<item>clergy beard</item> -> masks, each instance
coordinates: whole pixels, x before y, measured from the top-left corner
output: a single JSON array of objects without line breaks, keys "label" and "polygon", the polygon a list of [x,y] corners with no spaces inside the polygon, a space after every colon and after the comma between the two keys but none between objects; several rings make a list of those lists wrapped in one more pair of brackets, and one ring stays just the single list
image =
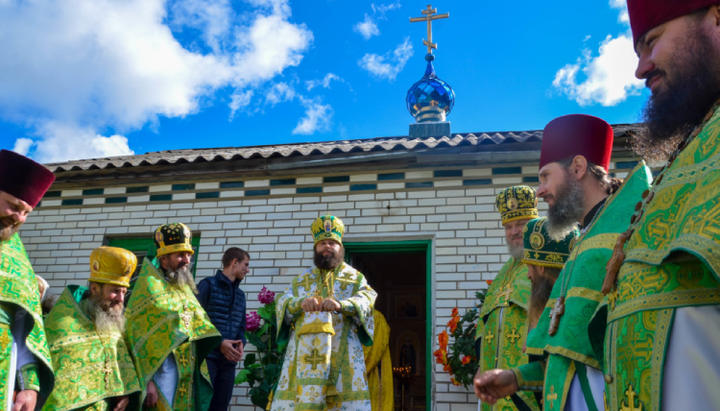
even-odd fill
[{"label": "clergy beard", "polygon": [[531,328],[534,328],[539,320],[542,313],[546,306],[552,291],[556,278],[551,279],[547,275],[543,275],[538,278],[533,277],[531,281],[531,290],[528,314],[530,322],[529,324]]},{"label": "clergy beard", "polygon": [[91,295],[86,299],[85,311],[88,316],[94,320],[96,328],[99,332],[124,332],[125,326],[125,318],[123,314],[124,309],[123,304],[103,299],[102,295]]},{"label": "clergy beard", "polygon": [[576,228],[578,221],[583,217],[583,210],[582,206],[584,197],[584,192],[582,187],[579,182],[570,176],[565,168],[565,181],[563,185],[558,188],[554,196],[555,204],[549,207],[548,211],[546,227],[548,235],[555,241],[561,241]]},{"label": "clergy beard", "polygon": [[166,270],[166,278],[172,287],[182,288],[183,285],[187,285],[191,289],[193,293],[197,295],[198,291],[194,280],[188,266],[184,265],[174,270]]},{"label": "clergy beard", "polygon": [[717,73],[720,62],[720,58],[707,34],[699,28],[688,34],[685,44],[678,47],[668,64],[673,74],[670,78],[665,71],[658,69],[648,73],[648,78],[657,73],[664,76],[660,85],[663,90],[652,94],[643,110],[642,117],[645,127],[632,143],[633,150],[651,164],[658,165],[666,162],[667,158],[692,131],[696,127],[701,124],[705,116],[720,96],[720,77]]},{"label": "clergy beard", "polygon": [[342,264],[343,260],[344,252],[342,246],[338,252],[332,252],[332,255],[326,256],[314,250],[314,254],[313,259],[314,263],[317,268],[325,270],[329,270],[334,269]]},{"label": "clergy beard", "polygon": [[2,227],[0,230],[0,241],[4,242],[9,240],[19,229],[22,224],[13,225],[15,221],[11,218],[5,218],[0,219],[0,227]]},{"label": "clergy beard", "polygon": [[524,254],[524,246],[522,245],[517,246],[509,243],[508,242],[507,246],[509,254],[516,260],[519,260],[523,258]]}]

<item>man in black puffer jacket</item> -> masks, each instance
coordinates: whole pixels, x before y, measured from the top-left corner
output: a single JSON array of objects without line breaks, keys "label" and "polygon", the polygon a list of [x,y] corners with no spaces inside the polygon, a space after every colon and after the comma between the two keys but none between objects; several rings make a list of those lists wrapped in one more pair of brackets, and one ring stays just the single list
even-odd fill
[{"label": "man in black puffer jacket", "polygon": [[241,360],[245,343],[246,304],[244,292],[238,287],[249,271],[249,253],[237,247],[231,247],[225,251],[222,259],[223,269],[216,272],[215,276],[203,279],[198,285],[198,300],[207,313],[212,323],[221,332],[223,339],[221,345],[210,353],[207,358],[207,364],[214,391],[209,410],[226,411],[231,400],[237,363]]}]

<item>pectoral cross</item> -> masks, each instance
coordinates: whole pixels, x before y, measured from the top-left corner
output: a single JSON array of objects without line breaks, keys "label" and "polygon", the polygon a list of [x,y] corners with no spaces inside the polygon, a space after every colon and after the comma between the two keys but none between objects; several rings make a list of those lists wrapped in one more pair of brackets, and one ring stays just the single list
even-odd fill
[{"label": "pectoral cross", "polygon": [[191,329],[191,321],[193,316],[191,312],[187,311],[186,307],[183,312],[180,314],[180,318],[181,318],[185,326],[188,330]]},{"label": "pectoral cross", "polygon": [[510,295],[512,292],[512,287],[508,284],[507,284],[504,291],[498,294],[498,296],[504,296],[504,302],[506,303],[509,301]]},{"label": "pectoral cross", "polygon": [[325,356],[319,354],[317,348],[314,348],[311,353],[312,354],[308,354],[303,357],[305,363],[307,364],[311,364],[311,368],[314,372],[317,368],[317,365],[325,362]]},{"label": "pectoral cross", "polygon": [[340,288],[345,291],[346,289],[347,291],[347,287],[349,284],[353,284],[353,286],[356,282],[355,280],[343,278],[337,278],[337,281],[341,283]]},{"label": "pectoral cross", "polygon": [[635,398],[636,394],[633,388],[632,384],[629,384],[628,388],[625,392],[626,397],[627,395],[628,401],[626,402],[621,402],[621,406],[620,411],[643,411],[643,406],[640,402],[638,407],[635,406]]},{"label": "pectoral cross", "polygon": [[189,362],[187,358],[185,358],[184,354],[181,354],[181,355],[178,361],[183,367],[186,367],[188,363]]},{"label": "pectoral cross", "polygon": [[8,343],[10,343],[10,340],[5,332],[1,332],[3,333],[0,336],[0,350],[5,351],[6,348]]},{"label": "pectoral cross", "polygon": [[565,298],[560,296],[556,301],[554,307],[550,313],[550,317],[551,321],[550,321],[548,333],[550,336],[554,336],[558,330],[560,318],[564,314],[565,308],[564,302]]},{"label": "pectoral cross", "polygon": [[410,22],[427,22],[427,40],[423,40],[423,45],[427,46],[428,50],[427,51],[428,54],[432,54],[432,49],[437,49],[437,44],[432,42],[432,21],[440,19],[449,18],[449,13],[441,14],[436,14],[438,9],[433,9],[431,5],[427,5],[426,10],[422,10],[423,17],[410,18]]},{"label": "pectoral cross", "polygon": [[554,409],[553,404],[556,399],[557,401],[558,396],[557,393],[554,392],[554,384],[551,388],[550,392],[546,397],[548,402],[550,402],[550,407]]},{"label": "pectoral cross", "polygon": [[106,358],[105,365],[102,371],[105,375],[104,380],[105,378],[105,383],[106,387],[109,387],[111,374],[113,371],[112,367],[111,367],[109,362]]},{"label": "pectoral cross", "polygon": [[491,330],[485,337],[487,344],[491,344],[495,337],[494,333],[493,335]]},{"label": "pectoral cross", "polygon": [[513,344],[519,339],[521,338],[521,335],[516,331],[518,331],[517,328],[513,327],[510,333],[506,334],[506,338]]}]

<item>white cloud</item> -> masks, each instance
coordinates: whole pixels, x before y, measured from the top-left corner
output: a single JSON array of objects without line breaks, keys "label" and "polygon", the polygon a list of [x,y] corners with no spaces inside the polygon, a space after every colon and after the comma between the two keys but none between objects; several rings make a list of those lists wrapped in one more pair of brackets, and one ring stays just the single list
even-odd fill
[{"label": "white cloud", "polygon": [[303,97],[300,97],[302,103],[305,109],[305,116],[301,118],[294,130],[293,129],[292,134],[299,134],[308,135],[313,134],[316,132],[323,132],[331,130],[332,118],[334,112],[332,108],[329,104],[322,104],[319,99],[310,100]]},{"label": "white cloud", "polygon": [[238,111],[243,109],[248,106],[251,102],[254,92],[253,90],[248,90],[243,92],[235,90],[237,91],[231,95],[231,102],[229,105],[231,111],[229,119],[233,119]]},{"label": "white cloud", "polygon": [[397,46],[394,50],[383,55],[372,54],[368,53],[358,62],[359,66],[377,77],[391,81],[395,79],[397,75],[404,67],[407,62],[414,53],[408,38],[406,38],[403,43]]},{"label": "white cloud", "polygon": [[[110,128],[126,134],[162,117],[182,117],[198,112],[203,104],[212,104],[214,91],[227,87],[242,91],[229,104],[232,116],[253,95],[247,91],[260,87],[288,67],[298,65],[312,41],[312,34],[304,25],[289,23],[290,9],[286,0],[250,0],[255,8],[241,14],[234,13],[230,0],[183,0],[173,3],[162,0],[68,0],[60,2],[49,0],[36,0],[32,2],[0,2],[0,95],[0,118],[27,126],[34,130],[35,158],[42,162],[57,161],[88,155],[126,154],[131,152],[124,136],[103,137],[97,130]],[[190,44],[183,44],[172,33],[185,29],[199,31],[200,37]],[[87,153],[76,150],[78,138],[86,143]],[[80,131],[81,138],[70,132],[52,132],[59,129]]]},{"label": "white cloud", "polygon": [[32,139],[26,138],[18,138],[15,142],[15,144],[12,150],[17,153],[25,156],[27,155],[31,147],[35,144]]},{"label": "white cloud", "polygon": [[386,12],[397,9],[401,8],[401,2],[376,6],[374,3],[370,5],[374,14],[378,16],[379,19],[386,19]]},{"label": "white cloud", "polygon": [[266,95],[265,102],[273,106],[279,103],[294,100],[296,93],[294,87],[284,82],[280,82],[275,84],[268,90]]},{"label": "white cloud", "polygon": [[324,88],[329,89],[332,81],[338,81],[344,84],[345,80],[333,73],[328,73],[321,79],[316,79],[305,81],[306,85],[307,91],[311,91],[314,88],[321,86]]},{"label": "white cloud", "polygon": [[[574,63],[567,64],[557,71],[552,84],[557,89],[580,105],[585,106],[598,103],[604,106],[614,106],[626,100],[628,96],[639,94],[643,87],[643,82],[634,77],[637,61],[631,34],[627,31],[615,37],[609,35],[601,42],[596,57],[590,49],[584,49],[580,58]],[[627,10],[624,0],[610,0],[610,7],[620,9],[619,21],[628,25]]]},{"label": "white cloud", "polygon": [[366,40],[370,39],[372,36],[376,36],[380,35],[379,29],[373,18],[366,14],[364,21],[358,22],[353,28],[354,31],[362,35],[362,37]]}]

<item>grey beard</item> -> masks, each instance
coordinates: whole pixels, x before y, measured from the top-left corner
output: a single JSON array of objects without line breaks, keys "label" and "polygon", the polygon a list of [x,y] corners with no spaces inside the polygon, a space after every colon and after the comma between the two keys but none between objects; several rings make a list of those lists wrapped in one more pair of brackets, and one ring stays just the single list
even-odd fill
[{"label": "grey beard", "polygon": [[187,285],[196,296],[199,293],[197,289],[196,285],[188,266],[187,265],[175,270],[166,270],[166,278],[172,287],[182,288],[183,285]]},{"label": "grey beard", "polygon": [[561,241],[571,233],[577,226],[579,221],[583,215],[583,206],[584,192],[582,187],[579,182],[572,178],[566,173],[566,177],[565,184],[559,188],[555,198],[555,204],[548,209],[546,228],[549,237],[555,241]]},{"label": "grey beard", "polygon": [[[0,230],[0,241],[5,242],[3,241],[8,241],[18,230],[22,224],[17,224],[19,225],[10,225],[6,226],[1,229]],[[0,225],[2,225],[1,222]]]},{"label": "grey beard", "polygon": [[508,243],[507,246],[509,254],[515,259],[517,260],[521,260],[524,256],[524,247],[522,246],[515,246],[513,245]]},{"label": "grey beard", "polygon": [[97,331],[101,333],[115,332],[122,333],[124,332],[125,328],[126,319],[123,313],[124,309],[123,305],[119,304],[105,308],[102,300],[98,301],[97,297],[91,296],[86,301],[85,310],[86,314],[94,321]]},{"label": "grey beard", "polygon": [[543,276],[538,279],[532,281],[531,290],[530,301],[528,313],[530,325],[533,329],[535,327],[543,312],[551,294],[555,281],[550,279],[545,276]]}]

